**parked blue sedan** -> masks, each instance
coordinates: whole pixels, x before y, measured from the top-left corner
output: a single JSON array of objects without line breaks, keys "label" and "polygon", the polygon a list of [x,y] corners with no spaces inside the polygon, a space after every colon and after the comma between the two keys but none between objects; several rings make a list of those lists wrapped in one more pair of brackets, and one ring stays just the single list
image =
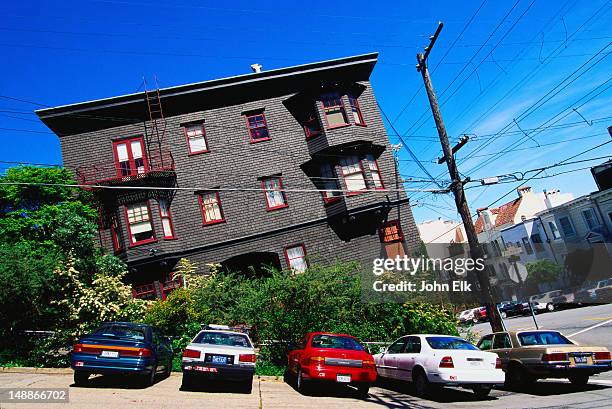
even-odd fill
[{"label": "parked blue sedan", "polygon": [[74,371],[74,382],[76,386],[86,384],[91,374],[130,374],[137,375],[145,386],[152,385],[155,381],[156,374],[161,373],[169,377],[172,367],[173,353],[169,338],[161,336],[157,330],[149,325],[124,322],[110,322],[104,324],[92,333],[79,339],[70,354],[71,366]]}]

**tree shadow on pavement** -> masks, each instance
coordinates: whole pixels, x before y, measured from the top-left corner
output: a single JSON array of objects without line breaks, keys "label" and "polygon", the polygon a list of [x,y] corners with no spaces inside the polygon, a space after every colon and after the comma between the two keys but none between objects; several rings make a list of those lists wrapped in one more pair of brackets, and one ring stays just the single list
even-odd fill
[{"label": "tree shadow on pavement", "polygon": [[142,380],[136,376],[112,375],[91,375],[86,384],[81,385],[71,384],[70,387],[85,388],[114,389],[145,389],[167,379],[158,375],[153,385],[145,385]]},{"label": "tree shadow on pavement", "polygon": [[548,396],[595,391],[611,388],[608,386],[593,384],[589,384],[582,386],[574,385],[570,383],[558,381],[539,381],[527,386],[514,388],[506,387],[500,388],[500,390],[515,392],[538,396]]}]

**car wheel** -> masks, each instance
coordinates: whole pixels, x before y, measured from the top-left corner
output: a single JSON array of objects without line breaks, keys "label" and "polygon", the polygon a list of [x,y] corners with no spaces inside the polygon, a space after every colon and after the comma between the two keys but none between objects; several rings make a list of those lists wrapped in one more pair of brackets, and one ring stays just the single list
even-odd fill
[{"label": "car wheel", "polygon": [[251,376],[245,380],[243,386],[243,392],[247,394],[251,394],[252,392],[253,380],[253,376]]},{"label": "car wheel", "polygon": [[576,374],[568,377],[569,381],[573,384],[571,385],[580,386],[584,386],[588,384],[589,376],[590,375],[584,374]]},{"label": "car wheel", "polygon": [[517,388],[524,387],[536,381],[537,379],[528,373],[526,369],[518,364],[509,365],[506,373],[505,384],[510,387]]},{"label": "car wheel", "polygon": [[150,373],[143,375],[142,379],[142,383],[144,387],[148,387],[154,385],[155,381],[155,377],[157,372],[157,367],[155,364],[150,372]]},{"label": "car wheel", "polygon": [[301,369],[299,369],[297,374],[296,381],[296,389],[301,393],[306,393],[308,388],[308,381],[304,380],[303,373]]},{"label": "car wheel", "polygon": [[507,313],[505,312],[501,312],[501,318],[506,319],[507,317]]},{"label": "car wheel", "polygon": [[74,374],[74,384],[77,386],[83,386],[83,385],[87,384],[90,374],[86,372],[80,371],[75,371]]},{"label": "car wheel", "polygon": [[474,324],[478,324],[479,321],[478,318],[473,318],[472,321]]},{"label": "car wheel", "polygon": [[554,311],[555,308],[553,304],[552,303],[548,303],[546,306],[547,311],[551,312]]},{"label": "car wheel", "polygon": [[413,379],[416,395],[419,397],[427,397],[430,393],[431,389],[430,384],[423,370],[418,370],[414,375]]},{"label": "car wheel", "polygon": [[181,386],[180,390],[189,390],[193,388],[194,381],[193,380],[193,375],[184,372],[182,378]]},{"label": "car wheel", "polygon": [[368,383],[362,383],[357,386],[357,389],[359,397],[365,399],[368,397],[369,390],[370,388],[370,384]]},{"label": "car wheel", "polygon": [[172,360],[166,365],[165,371],[164,369],[163,377],[166,378],[170,377],[172,370],[173,363]]},{"label": "car wheel", "polygon": [[490,393],[491,392],[491,388],[490,387],[482,386],[477,386],[472,389],[475,396],[479,398],[483,398],[487,397]]}]

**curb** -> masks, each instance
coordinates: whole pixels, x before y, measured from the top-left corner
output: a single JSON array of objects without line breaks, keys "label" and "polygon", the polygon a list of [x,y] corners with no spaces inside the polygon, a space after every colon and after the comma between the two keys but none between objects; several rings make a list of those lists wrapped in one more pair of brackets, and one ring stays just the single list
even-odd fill
[{"label": "curb", "polygon": [[[24,373],[47,374],[59,374],[64,375],[73,373],[73,370],[70,368],[49,368],[27,367],[0,367],[0,373]],[[283,382],[283,376],[276,376],[256,375],[255,378],[265,382]],[[172,372],[171,376],[182,376],[182,372]]]}]

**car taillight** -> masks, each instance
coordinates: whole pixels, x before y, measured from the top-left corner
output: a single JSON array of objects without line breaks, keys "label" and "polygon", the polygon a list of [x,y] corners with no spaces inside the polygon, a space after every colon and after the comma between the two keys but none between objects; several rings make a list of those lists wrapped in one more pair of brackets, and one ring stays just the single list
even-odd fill
[{"label": "car taillight", "polygon": [[542,361],[551,362],[564,362],[569,361],[569,357],[567,353],[550,353],[548,354],[543,354],[542,359]]},{"label": "car taillight", "polygon": [[609,352],[595,352],[594,355],[593,359],[597,361],[604,360],[611,360],[611,353]]},{"label": "car taillight", "polygon": [[75,344],[73,347],[73,352],[79,352],[79,353],[83,352],[83,345],[81,344]]},{"label": "car taillight", "polygon": [[313,356],[315,357],[310,357],[310,362],[315,365],[320,365],[324,364],[325,358],[323,357],[317,356]]},{"label": "car taillight", "polygon": [[184,358],[200,358],[201,353],[199,352],[201,351],[190,349],[185,349],[183,355]]},{"label": "car taillight", "polygon": [[373,368],[375,367],[375,363],[374,360],[367,359],[362,361],[362,367],[367,368]]},{"label": "car taillight", "polygon": [[500,358],[498,357],[497,356],[496,361],[495,368],[498,369],[502,369],[502,363]]},{"label": "car taillight", "polygon": [[256,355],[254,354],[240,354],[239,357],[239,361],[242,362],[256,362]]},{"label": "car taillight", "polygon": [[439,368],[454,368],[454,365],[452,357],[448,356],[442,358],[439,364]]},{"label": "car taillight", "polygon": [[150,349],[146,348],[136,348],[132,349],[126,350],[121,350],[119,351],[121,356],[129,356],[144,357],[148,357],[152,356],[152,352]]}]

